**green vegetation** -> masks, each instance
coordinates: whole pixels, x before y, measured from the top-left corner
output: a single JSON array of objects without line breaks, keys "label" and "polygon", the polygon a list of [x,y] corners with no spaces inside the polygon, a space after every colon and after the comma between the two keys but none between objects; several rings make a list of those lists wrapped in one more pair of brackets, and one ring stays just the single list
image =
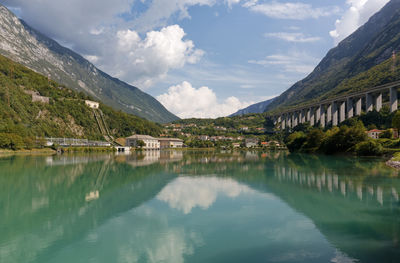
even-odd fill
[{"label": "green vegetation", "polygon": [[62,148],[62,151],[65,153],[84,153],[101,152],[115,152],[116,150],[115,148],[111,147],[65,147],[67,148]]},{"label": "green vegetation", "polygon": [[368,148],[364,144],[360,144],[368,141],[365,127],[361,121],[357,121],[351,126],[344,125],[340,127],[334,127],[324,132],[317,128],[313,128],[306,132],[301,131],[292,133],[287,137],[286,142],[288,149],[292,152],[324,153],[326,154],[347,153],[355,152],[370,155],[367,151],[362,152]]},{"label": "green vegetation", "polygon": [[393,161],[400,162],[400,152],[396,152],[398,153],[394,153],[394,155],[392,159]]},{"label": "green vegetation", "polygon": [[[59,137],[86,138],[92,140],[104,140],[96,121],[92,110],[83,103],[85,99],[93,100],[82,92],[78,93],[44,77],[0,55],[0,148],[15,149],[36,147],[43,144],[36,138],[51,137]],[[110,133],[115,137],[125,137],[133,133],[142,134],[159,135],[161,131],[161,126],[138,117],[115,110],[101,103],[100,108],[103,112]],[[42,96],[49,97],[49,103],[37,102],[32,102],[32,96],[26,92],[36,92]]]}]

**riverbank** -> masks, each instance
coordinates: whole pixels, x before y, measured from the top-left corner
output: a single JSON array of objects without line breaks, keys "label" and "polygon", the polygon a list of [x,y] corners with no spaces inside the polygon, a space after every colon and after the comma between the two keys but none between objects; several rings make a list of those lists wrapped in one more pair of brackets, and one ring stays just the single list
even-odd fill
[{"label": "riverbank", "polygon": [[386,162],[386,165],[393,168],[400,170],[400,152],[395,152],[397,153],[394,153],[392,158]]},{"label": "riverbank", "polygon": [[41,149],[31,149],[27,150],[27,149],[20,150],[16,150],[0,149],[0,155],[12,155],[16,154],[21,155],[52,155],[57,153],[56,151],[50,148],[43,148]]}]

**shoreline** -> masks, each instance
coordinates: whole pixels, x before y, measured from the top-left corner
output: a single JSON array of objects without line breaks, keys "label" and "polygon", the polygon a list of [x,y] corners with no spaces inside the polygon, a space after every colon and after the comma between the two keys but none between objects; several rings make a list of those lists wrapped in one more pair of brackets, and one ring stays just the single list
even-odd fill
[{"label": "shoreline", "polygon": [[57,153],[58,152],[50,148],[43,148],[45,149],[41,149],[21,150],[12,150],[0,149],[0,156],[9,155],[53,155]]}]

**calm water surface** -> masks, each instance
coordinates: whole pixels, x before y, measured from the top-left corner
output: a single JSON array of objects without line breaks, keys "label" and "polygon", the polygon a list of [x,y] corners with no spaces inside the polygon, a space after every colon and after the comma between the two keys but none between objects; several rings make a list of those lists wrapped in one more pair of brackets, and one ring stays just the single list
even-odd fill
[{"label": "calm water surface", "polygon": [[280,153],[217,153],[195,152],[187,153],[168,151],[126,156],[96,155],[37,157],[0,157],[0,262],[164,262],[375,262],[400,262],[400,180],[396,171],[373,159],[359,159],[347,157],[329,157]]}]

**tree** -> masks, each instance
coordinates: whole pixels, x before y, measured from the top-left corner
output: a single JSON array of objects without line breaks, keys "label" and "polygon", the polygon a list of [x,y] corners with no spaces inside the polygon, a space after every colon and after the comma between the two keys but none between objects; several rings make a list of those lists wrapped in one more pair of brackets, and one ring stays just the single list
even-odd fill
[{"label": "tree", "polygon": [[379,135],[379,138],[383,138],[392,139],[393,135],[393,131],[392,129],[388,129],[384,131]]},{"label": "tree", "polygon": [[146,146],[145,142],[142,140],[138,140],[136,145],[137,145],[138,148],[144,148],[142,147]]},{"label": "tree", "polygon": [[392,127],[398,129],[396,130],[400,130],[400,111],[397,111],[393,117],[392,122]]},{"label": "tree", "polygon": [[357,155],[362,156],[377,156],[382,155],[383,151],[383,149],[382,145],[378,142],[374,140],[369,140],[367,141],[361,142],[356,145],[355,148]]}]

